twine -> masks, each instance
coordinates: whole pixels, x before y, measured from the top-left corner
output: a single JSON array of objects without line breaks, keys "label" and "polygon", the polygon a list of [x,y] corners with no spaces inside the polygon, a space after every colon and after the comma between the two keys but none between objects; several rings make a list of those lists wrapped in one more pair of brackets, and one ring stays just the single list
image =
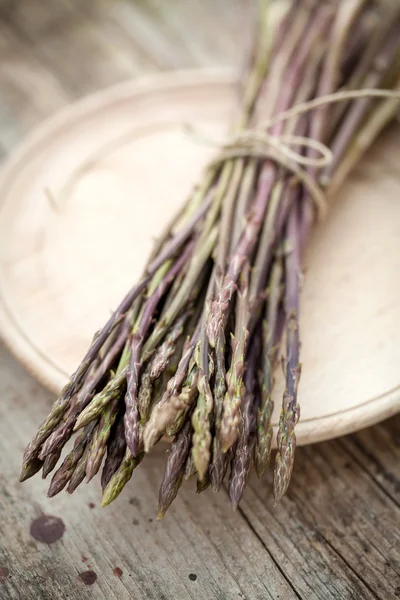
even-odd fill
[{"label": "twine", "polygon": [[[267,130],[279,123],[285,122],[308,112],[328,105],[353,99],[368,98],[374,98],[391,99],[400,101],[400,91],[377,89],[365,89],[350,91],[345,90],[322,96],[309,101],[297,104],[290,109],[279,113],[267,120],[261,122],[254,128],[241,131],[223,141],[213,140],[192,125],[186,123],[184,127],[187,133],[201,142],[220,148],[218,155],[209,164],[210,169],[231,159],[252,157],[257,158],[265,158],[273,161],[293,174],[308,190],[317,210],[319,218],[323,218],[327,211],[327,197],[326,192],[318,181],[310,175],[306,168],[310,167],[319,169],[330,165],[333,159],[333,153],[327,145],[315,139],[306,136],[286,135],[274,135]],[[318,153],[318,157],[310,157],[292,149],[300,146]]]}]

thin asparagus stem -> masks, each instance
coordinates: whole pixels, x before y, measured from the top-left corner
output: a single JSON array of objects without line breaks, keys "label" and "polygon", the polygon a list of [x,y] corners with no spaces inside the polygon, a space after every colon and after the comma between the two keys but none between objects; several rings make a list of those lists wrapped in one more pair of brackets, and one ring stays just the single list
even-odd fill
[{"label": "thin asparagus stem", "polygon": [[121,397],[126,384],[126,375],[127,369],[126,367],[118,373],[107,383],[102,391],[95,395],[93,399],[81,413],[77,419],[75,424],[73,430],[76,431],[92,422],[100,417],[105,407],[113,400],[117,397]]},{"label": "thin asparagus stem", "polygon": [[190,315],[189,310],[179,317],[172,327],[169,333],[155,354],[153,359],[150,365],[149,374],[151,380],[158,378],[166,369],[170,359],[174,354],[178,340],[182,336],[186,322]]},{"label": "thin asparagus stem", "polygon": [[196,474],[196,469],[194,463],[193,457],[191,453],[189,453],[186,462],[184,475],[184,479],[187,480]]},{"label": "thin asparagus stem", "polygon": [[213,444],[212,461],[210,465],[210,477],[212,486],[215,491],[219,491],[225,476],[228,466],[228,461],[229,457],[228,453],[223,453],[221,448],[220,435],[224,398],[227,390],[226,381],[225,352],[225,336],[220,334],[215,350],[216,366],[216,370],[214,388],[214,415],[215,419],[214,424],[215,431],[214,435]]},{"label": "thin asparagus stem", "polygon": [[175,498],[182,483],[185,472],[186,463],[189,456],[192,434],[192,426],[189,418],[179,432],[171,446],[166,465],[163,480],[160,486],[157,519],[160,520],[165,516],[167,510]]},{"label": "thin asparagus stem", "polygon": [[208,469],[207,472],[203,475],[201,480],[199,476],[197,479],[196,486],[196,493],[200,494],[210,487],[211,483],[210,475]]},{"label": "thin asparagus stem", "polygon": [[262,477],[268,466],[270,457],[273,434],[271,420],[274,404],[272,397],[273,375],[277,357],[277,346],[281,337],[283,320],[279,315],[279,307],[282,297],[282,291],[283,265],[280,257],[278,256],[272,268],[270,277],[266,315],[263,328],[263,363],[261,373],[261,381],[260,404],[257,413],[257,433],[254,458],[255,467],[258,477]]},{"label": "thin asparagus stem", "polygon": [[[164,415],[166,426],[164,423],[165,431],[169,436],[173,436],[177,434],[181,427],[187,412],[195,402],[199,395],[198,386],[199,371],[197,367],[193,366],[189,373],[185,382],[179,394],[175,396],[171,396],[170,400],[162,410],[161,414]],[[160,420],[163,418],[159,416]]]},{"label": "thin asparagus stem", "polygon": [[246,264],[241,275],[240,288],[237,302],[238,304],[235,334],[232,339],[232,354],[231,365],[227,375],[227,390],[223,404],[223,411],[220,429],[220,435],[221,449],[225,454],[235,443],[239,433],[239,416],[244,394],[243,378],[244,372],[244,360],[248,336],[247,326],[249,313],[248,296],[248,291],[249,269],[248,264]]},{"label": "thin asparagus stem", "polygon": [[[91,437],[95,428],[95,424],[91,424],[83,430],[75,440],[72,451],[67,455],[62,464],[53,476],[48,492],[48,496],[52,497],[58,494],[71,480],[74,475],[74,486],[76,487],[80,484],[75,484],[79,477],[75,473],[79,463],[84,455],[87,448],[90,442]],[[84,468],[85,466],[86,460],[82,461]],[[81,481],[83,481],[85,472],[83,469],[83,476]]]},{"label": "thin asparagus stem", "polygon": [[[214,406],[214,398],[211,390],[210,379],[211,372],[214,368],[209,349],[204,319],[197,350],[194,356],[198,369],[197,385],[198,391],[197,404],[193,412],[192,423],[194,431],[192,441],[192,453],[199,480],[202,481],[208,471],[211,456],[211,444],[212,440],[210,420]],[[205,301],[205,311],[208,312],[216,281],[214,277],[211,277],[209,284]],[[219,258],[223,259],[225,252],[223,251]]]},{"label": "thin asparagus stem", "polygon": [[129,450],[127,450],[124,458],[117,471],[112,476],[103,492],[102,507],[106,506],[116,499],[130,479],[131,479],[134,469],[140,464],[144,457],[144,452],[139,451],[136,457],[132,456]]},{"label": "thin asparagus stem", "polygon": [[123,413],[118,416],[112,428],[108,442],[107,449],[107,454],[102,471],[101,480],[101,485],[103,492],[110,480],[120,466],[124,457],[126,450],[126,444],[124,428]]},{"label": "thin asparagus stem", "polygon": [[96,475],[99,470],[105,454],[112,427],[117,416],[117,408],[119,400],[117,397],[105,407],[99,422],[93,434],[88,454],[86,465],[86,481],[88,482]]},{"label": "thin asparagus stem", "polygon": [[249,386],[245,391],[241,408],[241,419],[238,442],[235,449],[234,456],[231,462],[231,470],[229,480],[229,497],[234,510],[237,508],[243,493],[251,465],[253,449],[255,442],[255,437],[254,390]]},{"label": "thin asparagus stem", "polygon": [[59,460],[62,452],[61,448],[50,454],[45,458],[43,463],[42,478],[45,479],[48,475],[49,473],[53,471]]},{"label": "thin asparagus stem", "polygon": [[300,241],[298,233],[299,227],[299,214],[298,207],[294,206],[290,214],[287,229],[287,237],[288,247],[285,259],[286,281],[285,309],[287,322],[286,327],[287,346],[286,373],[286,385],[279,425],[277,440],[278,449],[275,462],[274,477],[274,487],[275,505],[279,502],[288,487],[293,467],[296,439],[294,428],[298,421],[300,413],[300,409],[297,400],[297,394],[301,368],[299,361],[299,324],[298,320],[299,308],[300,252]]}]

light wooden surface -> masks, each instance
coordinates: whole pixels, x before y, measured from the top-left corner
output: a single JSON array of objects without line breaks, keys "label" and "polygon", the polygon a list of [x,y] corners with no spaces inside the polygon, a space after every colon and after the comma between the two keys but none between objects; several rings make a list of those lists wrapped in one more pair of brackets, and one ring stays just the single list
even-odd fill
[{"label": "light wooden surface", "polygon": [[[213,156],[216,149],[185,134],[185,123],[215,140],[227,137],[237,103],[237,84],[228,74],[198,70],[172,71],[114,86],[70,106],[42,125],[12,156],[0,173],[0,334],[20,361],[55,394],[59,393],[89,347],[93,334],[106,322],[110,311],[141,276],[154,240],[199,180],[202,168]],[[376,144],[353,173],[341,192],[332,202],[329,218],[319,226],[308,248],[301,307],[302,355],[303,372],[299,394],[301,418],[296,430],[298,445],[330,439],[378,422],[400,410],[400,375],[397,358],[400,343],[400,286],[396,281],[400,268],[400,179],[395,159],[400,148],[400,127],[394,127]],[[278,369],[272,421],[277,431],[285,382],[282,371]]]},{"label": "light wooden surface", "polygon": [[[45,498],[46,483],[37,479],[20,486],[17,480],[21,451],[50,405],[51,397],[1,348],[0,359],[0,600],[59,599],[175,599],[322,600],[394,600],[400,596],[400,460],[399,416],[352,436],[298,450],[291,490],[277,509],[272,509],[269,478],[263,483],[252,479],[236,515],[228,510],[226,493],[195,495],[189,485],[183,489],[163,523],[154,520],[157,490],[163,469],[162,449],[150,457],[147,467],[139,469],[125,493],[116,503],[103,511],[95,483],[78,491],[74,497],[62,496],[50,501]],[[178,1],[86,0],[0,0],[0,148],[4,157],[40,121],[82,94],[146,72],[175,67],[232,65],[237,42],[237,26],[231,0]],[[62,519],[66,529],[59,540],[49,546],[31,536],[31,522],[44,513]]]}]

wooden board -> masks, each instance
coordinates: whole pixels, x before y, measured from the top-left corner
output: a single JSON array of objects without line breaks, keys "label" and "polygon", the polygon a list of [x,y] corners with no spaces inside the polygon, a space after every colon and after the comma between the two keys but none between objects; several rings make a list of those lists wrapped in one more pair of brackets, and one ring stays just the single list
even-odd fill
[{"label": "wooden board", "polygon": [[[159,76],[107,90],[68,108],[38,130],[5,165],[0,181],[0,267],[1,333],[12,351],[41,382],[57,393],[81,359],[94,333],[140,274],[155,237],[173,212],[180,206],[215,149],[189,136],[184,126],[189,123],[206,135],[223,138],[235,111],[235,82],[219,73],[189,71]],[[400,345],[400,288],[397,275],[400,271],[400,202],[400,182],[393,157],[398,150],[398,129],[394,129],[376,146],[355,173],[332,208],[328,219],[316,232],[308,254],[301,315],[303,374],[300,389],[301,418],[297,431],[300,445],[330,438],[361,428],[400,410],[400,376],[398,370],[398,349]],[[278,422],[284,377],[279,374],[275,397],[274,425]]]},{"label": "wooden board", "polygon": [[[276,600],[397,600],[400,587],[399,533],[400,417],[353,436],[298,449],[290,488],[280,505],[273,508],[271,472],[261,481],[252,476],[237,513],[230,510],[226,491],[195,494],[194,482],[185,482],[163,521],[156,521],[157,496],[165,464],[165,447],[158,445],[137,470],[119,498],[107,508],[102,510],[100,484],[97,478],[88,485],[81,485],[74,495],[61,494],[51,499],[46,497],[48,482],[36,477],[21,485],[16,482],[22,450],[46,411],[50,398],[0,346],[0,466],[0,600],[87,600]],[[58,539],[48,544],[32,528],[43,515],[51,516],[51,523],[58,523]]]}]

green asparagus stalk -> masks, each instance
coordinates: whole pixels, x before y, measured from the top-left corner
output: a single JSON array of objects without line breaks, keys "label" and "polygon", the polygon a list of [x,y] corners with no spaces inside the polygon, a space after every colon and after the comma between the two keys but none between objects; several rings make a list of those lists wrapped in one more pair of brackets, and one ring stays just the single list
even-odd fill
[{"label": "green asparagus stalk", "polygon": [[124,458],[117,471],[113,475],[103,491],[102,506],[106,506],[116,499],[132,476],[134,469],[140,464],[144,457],[144,452],[139,451],[136,457],[132,456],[129,450],[127,450]]},{"label": "green asparagus stalk", "polygon": [[98,424],[93,433],[86,464],[86,481],[88,482],[96,475],[99,470],[107,449],[107,444],[110,436],[111,430],[117,416],[118,399],[116,399],[106,406],[103,412]]}]

